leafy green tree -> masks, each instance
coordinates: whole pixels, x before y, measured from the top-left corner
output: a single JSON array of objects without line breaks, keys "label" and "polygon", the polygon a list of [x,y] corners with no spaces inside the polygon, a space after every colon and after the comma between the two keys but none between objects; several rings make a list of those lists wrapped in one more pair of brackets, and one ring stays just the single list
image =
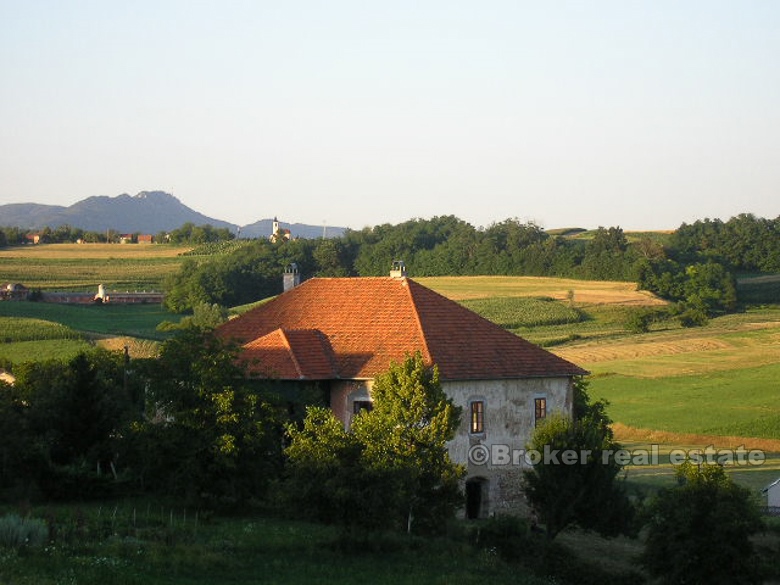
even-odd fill
[{"label": "leafy green tree", "polygon": [[348,431],[327,408],[310,408],[302,428],[289,425],[290,444],[286,451],[289,461],[287,490],[296,504],[322,520],[337,523],[348,532],[371,530],[401,530],[423,532],[440,530],[444,522],[463,501],[458,484],[464,470],[450,460],[445,443],[454,437],[460,413],[441,389],[436,368],[427,367],[419,352],[376,378],[372,389],[373,409],[357,415]]},{"label": "leafy green tree", "polygon": [[217,304],[209,304],[204,302],[200,302],[194,305],[192,315],[183,317],[177,324],[169,321],[164,321],[157,326],[157,329],[163,331],[172,331],[193,328],[208,330],[214,329],[223,323],[228,320],[228,311]]},{"label": "leafy green tree", "polygon": [[[5,452],[3,466],[14,470],[14,482],[38,487],[46,495],[54,497],[79,497],[88,495],[101,481],[99,469],[109,476],[111,466],[117,463],[116,456],[117,438],[128,423],[138,414],[137,387],[127,376],[126,363],[121,353],[94,350],[80,353],[69,361],[51,360],[19,364],[14,367],[15,385],[4,392],[0,411],[0,427],[9,433],[6,447],[20,441],[24,448]],[[5,476],[0,483],[7,483]]]},{"label": "leafy green tree", "polygon": [[279,419],[277,410],[248,383],[236,359],[236,351],[205,330],[192,327],[183,330],[163,344],[159,359],[146,364],[143,372],[148,381],[146,418],[132,427],[130,453],[138,476],[144,487],[184,496],[188,501],[212,504],[240,502],[263,494],[279,463]]},{"label": "leafy green tree", "polygon": [[737,296],[735,278],[720,264],[710,262],[705,264],[696,264],[686,267],[686,274],[687,278],[684,287],[687,302],[695,306],[702,306],[710,315],[719,312],[733,311],[736,306]]},{"label": "leafy green tree", "polygon": [[418,352],[400,364],[393,363],[388,371],[376,377],[372,388],[373,410],[358,417],[353,421],[352,430],[358,440],[365,446],[364,459],[369,468],[379,471],[391,469],[403,480],[399,482],[397,495],[401,510],[406,512],[406,526],[409,531],[413,522],[427,530],[433,530],[462,503],[459,485],[464,470],[452,462],[447,449],[447,442],[454,438],[461,413],[441,387],[437,368],[426,365]]},{"label": "leafy green tree", "polygon": [[[524,472],[524,490],[530,505],[545,528],[548,539],[553,539],[563,530],[572,525],[594,530],[606,536],[633,532],[634,509],[627,496],[624,485],[618,477],[622,470],[622,464],[612,455],[622,448],[615,440],[610,425],[612,421],[606,414],[606,403],[602,401],[591,402],[587,392],[587,383],[582,379],[575,384],[572,417],[561,415],[551,415],[534,431],[529,448],[543,455],[545,451],[556,456],[543,457],[531,469]],[[574,452],[577,458],[575,464],[566,464],[558,455],[566,451]]]},{"label": "leafy green tree", "polygon": [[734,483],[720,465],[710,464],[695,465],[689,460],[677,469],[678,485],[659,492],[650,505],[647,539],[642,561],[651,574],[667,584],[718,585],[756,584],[761,582],[755,550],[750,537],[762,528],[762,523],[758,507],[749,490]]},{"label": "leafy green tree", "polygon": [[630,280],[635,278],[635,268],[636,258],[633,249],[629,247],[628,241],[621,227],[613,227],[607,228],[599,227],[592,239],[587,245],[581,267],[582,275],[588,278],[611,280]]}]

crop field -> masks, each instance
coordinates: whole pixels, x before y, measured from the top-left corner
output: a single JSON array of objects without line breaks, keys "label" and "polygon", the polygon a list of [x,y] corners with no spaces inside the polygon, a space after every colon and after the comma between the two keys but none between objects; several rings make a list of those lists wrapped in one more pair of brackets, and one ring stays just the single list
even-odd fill
[{"label": "crop field", "polygon": [[32,289],[92,291],[101,283],[111,290],[161,290],[163,278],[177,270],[183,260],[182,254],[192,248],[188,247],[161,245],[108,244],[48,244],[0,249],[0,282],[20,283]]},{"label": "crop field", "polygon": [[507,329],[514,329],[555,325],[566,325],[580,322],[584,320],[584,316],[582,312],[572,307],[548,297],[497,297],[488,299],[472,299],[461,301],[462,304],[473,311],[494,322],[502,324]]},{"label": "crop field", "polygon": [[618,304],[629,306],[664,306],[666,302],[645,291],[637,291],[635,283],[615,281],[596,281],[543,277],[470,276],[471,277],[423,277],[415,280],[449,298],[459,301],[474,299],[498,297],[547,297],[557,300],[563,300],[580,305]]},{"label": "crop field", "polygon": [[82,338],[82,334],[60,323],[36,319],[17,317],[0,317],[0,342],[12,342],[51,339],[78,339]]},{"label": "crop field", "polygon": [[159,341],[164,339],[170,334],[156,330],[161,321],[177,322],[180,316],[169,313],[158,305],[66,305],[37,302],[1,302],[0,307],[0,357],[15,362],[22,362],[31,359],[68,359],[96,344],[109,349],[120,350],[127,346],[132,357],[149,357],[155,355]]}]

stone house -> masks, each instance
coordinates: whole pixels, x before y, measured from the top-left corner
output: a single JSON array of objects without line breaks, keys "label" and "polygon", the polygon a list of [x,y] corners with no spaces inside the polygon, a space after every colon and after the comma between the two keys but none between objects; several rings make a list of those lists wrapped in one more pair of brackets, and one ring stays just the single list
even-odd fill
[{"label": "stone house", "polygon": [[390,277],[340,278],[312,278],[219,327],[217,335],[238,342],[250,376],[293,384],[319,386],[335,414],[347,427],[355,414],[371,406],[371,389],[374,377],[418,350],[427,362],[438,366],[443,389],[462,410],[461,426],[448,447],[453,460],[465,466],[466,517],[476,518],[499,512],[521,512],[525,507],[520,484],[525,459],[511,455],[526,447],[537,421],[553,411],[571,413],[573,378],[586,374],[585,370],[517,336],[451,300],[406,277],[404,268],[398,265]]}]

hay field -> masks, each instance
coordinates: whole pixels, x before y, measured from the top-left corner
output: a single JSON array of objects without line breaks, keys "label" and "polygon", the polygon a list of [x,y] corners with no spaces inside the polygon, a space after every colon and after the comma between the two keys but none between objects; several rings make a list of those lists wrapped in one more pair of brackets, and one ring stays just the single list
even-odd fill
[{"label": "hay field", "polygon": [[95,290],[100,283],[112,290],[160,290],[165,277],[177,270],[183,260],[180,255],[192,247],[163,245],[113,244],[43,244],[0,249],[0,282],[19,282],[30,288],[49,290]]},{"label": "hay field", "polygon": [[617,374],[640,378],[658,378],[676,376],[697,375],[715,372],[764,366],[780,362],[780,320],[760,323],[722,323],[716,320],[709,327],[672,330],[632,336],[574,344],[552,350],[559,356],[579,364],[596,374]]},{"label": "hay field", "polygon": [[615,281],[596,281],[546,277],[467,276],[469,277],[422,277],[414,280],[456,301],[495,297],[546,297],[574,303],[578,305],[591,305],[614,304],[629,306],[665,306],[665,301],[646,291],[637,291],[635,283]]},{"label": "hay field", "polygon": [[[577,342],[551,349],[555,353],[592,371],[590,393],[593,398],[609,400],[609,414],[616,423],[614,429],[619,440],[678,445],[684,444],[702,447],[712,444],[719,448],[732,448],[741,444],[780,453],[780,405],[777,401],[780,375],[780,307],[763,307],[714,319],[705,328],[673,329],[638,335],[622,335],[611,338]],[[764,470],[770,474],[778,470],[767,465]]]}]

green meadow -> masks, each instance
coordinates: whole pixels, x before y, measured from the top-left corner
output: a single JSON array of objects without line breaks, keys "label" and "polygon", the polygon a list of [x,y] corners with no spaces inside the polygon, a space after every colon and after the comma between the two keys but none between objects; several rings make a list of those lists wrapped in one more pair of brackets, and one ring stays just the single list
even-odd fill
[{"label": "green meadow", "polygon": [[[12,326],[16,319],[21,318],[39,319],[59,323],[76,331],[106,335],[124,335],[149,339],[163,339],[164,335],[155,328],[164,320],[175,321],[180,317],[165,310],[158,304],[123,305],[119,304],[61,304],[37,302],[0,302],[0,331]],[[11,319],[7,321],[2,318]]]}]

